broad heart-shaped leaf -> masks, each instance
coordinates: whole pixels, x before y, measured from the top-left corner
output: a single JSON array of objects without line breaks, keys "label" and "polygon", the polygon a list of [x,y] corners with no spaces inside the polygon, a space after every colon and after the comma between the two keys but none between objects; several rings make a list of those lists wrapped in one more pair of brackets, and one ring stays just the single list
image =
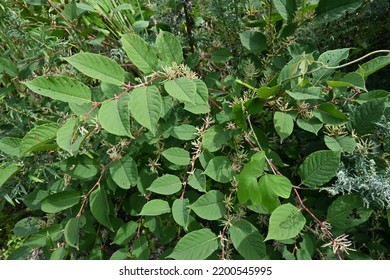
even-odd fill
[{"label": "broad heart-shaped leaf", "polygon": [[44,199],[42,201],[41,206],[41,210],[47,213],[57,213],[61,211],[69,208],[79,203],[81,197],[79,191],[73,190],[66,190],[48,196]]},{"label": "broad heart-shaped leaf", "polygon": [[190,154],[188,151],[182,148],[174,147],[172,147],[162,152],[162,156],[170,162],[177,165],[188,165],[190,162],[191,161]]},{"label": "broad heart-shaped leaf", "polygon": [[116,234],[113,240],[112,244],[122,245],[129,242],[135,235],[138,225],[136,222],[132,221],[129,222],[123,225],[118,229]]},{"label": "broad heart-shaped leaf", "polygon": [[261,176],[258,183],[258,187],[260,191],[262,201],[261,205],[269,212],[274,211],[280,204],[278,197],[289,198],[292,189],[292,185],[290,181],[287,177],[279,175],[270,174],[266,174]]},{"label": "broad heart-shaped leaf", "polygon": [[242,219],[235,222],[230,226],[229,231],[230,235],[233,245],[242,257],[243,256],[246,260],[258,260],[266,258],[266,247],[264,241],[264,237],[260,233],[256,227],[246,220]]},{"label": "broad heart-shaped leaf", "polygon": [[377,57],[359,66],[359,69],[356,71],[358,72],[365,78],[379,70],[384,67],[385,67],[390,64],[390,57],[388,54],[387,56],[383,56]]},{"label": "broad heart-shaped leaf", "polygon": [[365,207],[362,199],[359,194],[352,194],[348,195],[344,195],[339,197],[332,203],[328,209],[327,216],[327,221],[331,223],[331,225],[341,230],[345,230],[349,228],[354,227],[368,220],[373,211]]},{"label": "broad heart-shaped leaf", "polygon": [[209,229],[201,229],[199,230],[193,231],[187,234],[182,238],[179,241],[174,248],[173,251],[167,258],[172,258],[178,260],[201,260],[205,259],[211,255],[214,251],[218,249],[218,243],[219,245],[218,237]]},{"label": "broad heart-shaped leaf", "polygon": [[70,246],[75,248],[79,251],[80,230],[85,224],[86,220],[84,216],[79,216],[81,217],[75,217],[70,219],[67,223],[64,230],[64,235],[66,243]]},{"label": "broad heart-shaped leaf", "polygon": [[214,152],[220,150],[223,146],[227,144],[227,143],[231,137],[231,135],[229,131],[225,131],[222,127],[218,125],[214,125],[208,129],[207,130],[204,134],[202,140],[202,146],[203,148],[209,150],[207,151]]},{"label": "broad heart-shaped leaf", "polygon": [[385,109],[385,99],[377,99],[365,103],[361,105],[357,108],[353,114],[352,119],[352,126],[355,130],[357,134],[361,136],[368,134],[373,131],[376,127],[376,122],[378,122],[381,118]]},{"label": "broad heart-shaped leaf", "polygon": [[109,168],[111,176],[111,177],[116,184],[120,187],[124,189],[128,189],[132,186],[135,186],[137,183],[138,175],[137,166],[135,162],[132,158],[132,157],[128,155],[112,163]]},{"label": "broad heart-shaped leaf", "polygon": [[315,134],[316,136],[320,130],[323,126],[323,124],[320,120],[316,118],[312,118],[307,120],[298,118],[297,120],[297,124],[300,128],[304,130]]},{"label": "broad heart-shaped leaf", "polygon": [[39,77],[32,80],[24,83],[29,89],[36,93],[40,95],[46,96],[59,101],[75,103],[80,105],[86,103],[91,102],[91,90],[87,86],[75,79],[63,76],[51,76],[49,77]]},{"label": "broad heart-shaped leaf", "polygon": [[162,99],[159,91],[156,86],[151,86],[147,87],[141,87],[134,89],[131,93],[130,106],[130,110],[132,115],[137,122],[144,126],[148,129],[154,134],[156,133],[162,109]]},{"label": "broad heart-shaped leaf", "polygon": [[193,188],[199,191],[200,192],[206,192],[206,176],[204,175],[202,170],[198,169],[196,169],[193,174],[190,174],[188,178],[188,184]]},{"label": "broad heart-shaped leaf", "polygon": [[243,46],[250,51],[256,54],[257,54],[267,49],[267,39],[265,35],[263,33],[250,30],[248,30],[239,34],[240,40]]},{"label": "broad heart-shaped leaf", "polygon": [[166,201],[159,199],[149,200],[146,204],[145,203],[140,213],[138,214],[141,216],[157,216],[163,214],[172,212],[171,211],[171,209],[167,201]]},{"label": "broad heart-shaped leaf", "polygon": [[212,190],[198,198],[189,208],[194,211],[196,215],[206,220],[217,220],[221,218],[226,214],[226,210],[224,200],[224,194],[217,190]]},{"label": "broad heart-shaped leaf", "polygon": [[186,231],[190,221],[190,215],[191,209],[188,207],[190,206],[188,198],[182,199],[179,198],[174,201],[172,205],[172,212],[173,218],[176,223],[181,226],[182,226]]},{"label": "broad heart-shaped leaf", "polygon": [[13,163],[2,169],[0,171],[0,190],[1,188],[5,182],[15,175],[19,170],[21,167],[21,166],[14,163]]},{"label": "broad heart-shaped leaf", "polygon": [[260,190],[258,186],[257,178],[261,176],[264,171],[265,163],[265,155],[264,151],[260,151],[262,152],[258,152],[252,156],[250,161],[246,164],[244,166],[240,174],[234,175],[238,183],[238,198],[241,204],[245,204],[249,200],[251,200],[253,204],[257,205],[261,203],[261,197]]},{"label": "broad heart-shaped leaf", "polygon": [[109,215],[110,211],[110,207],[108,202],[107,195],[104,189],[100,186],[91,193],[89,197],[90,207],[91,212],[93,216],[98,222],[112,231],[113,231],[110,218]]},{"label": "broad heart-shaped leaf", "polygon": [[280,206],[273,211],[270,218],[269,224],[269,228],[267,236],[265,241],[272,240],[283,240],[296,237],[305,226],[306,220],[301,212],[302,211],[289,203]]},{"label": "broad heart-shaped leaf", "polygon": [[133,34],[127,34],[121,37],[121,42],[128,57],[136,67],[140,70],[146,75],[150,74],[156,71],[158,67],[158,59],[156,54],[151,47],[147,42],[137,35]]},{"label": "broad heart-shaped leaf", "polygon": [[183,60],[183,54],[181,46],[177,38],[172,34],[168,32],[161,31],[157,37],[156,40],[156,45],[159,56],[167,65],[171,65],[175,63],[179,65]]},{"label": "broad heart-shaped leaf", "polygon": [[339,110],[337,109],[335,105],[328,103],[323,103],[314,110],[313,113],[315,117],[325,124],[336,125],[343,124],[347,122],[348,122],[348,118]]},{"label": "broad heart-shaped leaf", "polygon": [[287,21],[291,21],[293,19],[294,15],[294,14],[297,9],[296,1],[294,0],[273,0],[274,5],[279,14],[283,17],[283,19]]},{"label": "broad heart-shaped leaf", "polygon": [[293,132],[294,124],[293,117],[287,113],[276,111],[274,115],[274,126],[276,131],[280,137],[280,142],[284,142],[282,141],[287,138]]},{"label": "broad heart-shaped leaf", "polygon": [[304,161],[299,168],[298,172],[303,184],[311,188],[319,187],[328,182],[335,176],[339,168],[340,162],[340,152],[329,151],[323,150],[325,151],[317,151],[309,155]]},{"label": "broad heart-shaped leaf", "polygon": [[176,193],[181,190],[182,186],[182,183],[178,177],[174,175],[168,174],[162,175],[164,176],[159,177],[155,180],[153,182],[149,188],[146,189],[152,192],[164,195],[170,195]]},{"label": "broad heart-shaped leaf", "polygon": [[202,173],[208,176],[214,180],[221,183],[226,183],[230,182],[233,178],[233,172],[231,167],[231,163],[228,157],[224,156],[219,156],[212,158],[209,162],[204,172]]},{"label": "broad heart-shaped leaf", "polygon": [[[172,126],[170,130],[169,129],[169,134],[173,137],[180,140],[192,140],[196,138],[197,138],[196,131],[197,133],[196,127],[192,125],[186,124],[181,124],[183,125],[176,126]],[[1,141],[0,144],[1,145]],[[1,150],[1,146],[0,147]]]},{"label": "broad heart-shaped leaf", "polygon": [[79,118],[71,118],[66,121],[66,123],[57,131],[56,138],[56,142],[58,146],[62,149],[66,151],[71,155],[72,155],[78,151],[80,146],[82,142],[85,138],[84,136],[78,137],[76,136],[78,130],[77,130],[79,122]]},{"label": "broad heart-shaped leaf", "polygon": [[181,77],[173,80],[170,80],[164,83],[164,87],[168,94],[174,98],[175,98],[180,101],[187,102],[194,104],[195,104],[196,88],[196,83],[192,80],[186,77]]},{"label": "broad heart-shaped leaf", "polygon": [[89,77],[120,86],[124,84],[125,76],[125,71],[113,60],[105,56],[99,54],[89,53],[79,53],[69,57],[63,59],[65,60],[78,70]]},{"label": "broad heart-shaped leaf", "polygon": [[341,1],[337,0],[321,0],[318,5],[316,9],[316,14],[315,21],[320,23],[324,23],[335,20],[343,16],[347,13],[351,13],[361,6],[364,2],[361,0],[345,0]]},{"label": "broad heart-shaped leaf", "polygon": [[43,150],[52,149],[53,147],[48,146],[44,145],[55,139],[57,132],[59,128],[58,124],[50,123],[48,124],[38,125],[28,132],[23,138],[20,144],[20,157],[30,152]]},{"label": "broad heart-shaped leaf", "polygon": [[350,136],[338,136],[334,138],[329,136],[325,135],[324,140],[326,145],[330,150],[334,151],[338,151],[351,153],[355,150],[356,144],[355,140]]},{"label": "broad heart-shaped leaf", "polygon": [[[318,62],[328,67],[333,67],[338,66],[341,61],[348,58],[349,54],[349,48],[345,48],[343,49],[339,49],[327,51],[321,54],[318,59]],[[334,69],[322,69],[312,73],[314,79],[319,80],[326,79],[329,75],[335,71]]]},{"label": "broad heart-shaped leaf", "polygon": [[98,116],[99,121],[105,131],[120,136],[125,136],[132,137],[130,130],[130,115],[129,104],[130,98],[128,94],[126,94],[119,99],[109,100],[104,101],[99,111]]},{"label": "broad heart-shaped leaf", "polygon": [[2,137],[0,140],[0,151],[1,151],[6,154],[12,156],[17,156],[19,155],[20,145],[22,139],[21,138],[9,137]]}]

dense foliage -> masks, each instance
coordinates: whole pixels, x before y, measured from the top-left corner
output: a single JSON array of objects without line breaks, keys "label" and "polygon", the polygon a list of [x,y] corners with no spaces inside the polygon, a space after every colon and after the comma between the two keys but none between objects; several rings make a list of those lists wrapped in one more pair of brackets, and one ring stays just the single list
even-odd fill
[{"label": "dense foliage", "polygon": [[[376,46],[376,37],[368,32],[365,20],[372,10],[379,12],[369,25],[380,33],[390,27],[382,22],[389,7],[387,1],[372,3],[363,1],[309,0],[192,1],[88,0],[84,1],[6,0],[0,7],[1,24],[0,59],[1,102],[0,177],[0,258],[22,259],[389,259],[390,187],[390,120],[388,84],[375,74],[389,69],[390,57],[383,35]],[[362,39],[349,39],[345,30],[337,30],[336,24],[362,26]]]}]

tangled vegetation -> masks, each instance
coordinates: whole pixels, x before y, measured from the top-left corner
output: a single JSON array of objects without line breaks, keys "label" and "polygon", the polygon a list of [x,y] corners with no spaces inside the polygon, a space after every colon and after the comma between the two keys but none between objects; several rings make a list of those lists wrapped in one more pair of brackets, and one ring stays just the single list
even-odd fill
[{"label": "tangled vegetation", "polygon": [[[382,74],[389,72],[390,56],[388,31],[388,1],[284,0],[143,1],[139,0],[5,0],[0,6],[0,100],[0,159],[0,259],[222,259],[388,259],[390,226],[390,136],[389,85]],[[362,37],[356,38],[350,33],[359,31]]]}]

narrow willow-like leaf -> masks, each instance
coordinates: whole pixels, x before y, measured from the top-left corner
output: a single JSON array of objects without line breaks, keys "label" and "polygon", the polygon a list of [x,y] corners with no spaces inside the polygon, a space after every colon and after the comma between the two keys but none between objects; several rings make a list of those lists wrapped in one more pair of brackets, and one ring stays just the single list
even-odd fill
[{"label": "narrow willow-like leaf", "polygon": [[232,241],[233,245],[240,254],[242,256],[247,260],[258,260],[266,258],[266,247],[264,241],[264,237],[260,233],[256,227],[246,220],[241,219],[232,224],[229,229],[230,236]]},{"label": "narrow willow-like leaf", "polygon": [[39,77],[32,80],[24,83],[29,89],[36,93],[40,95],[49,97],[53,99],[65,102],[69,102],[77,104],[82,104],[91,102],[91,91],[87,86],[75,79],[63,76],[52,76],[48,77]]},{"label": "narrow willow-like leaf", "polygon": [[174,147],[172,147],[162,152],[162,156],[170,162],[177,165],[188,165],[190,162],[191,161],[190,154],[188,151],[182,148]]},{"label": "narrow willow-like leaf", "polygon": [[265,241],[270,240],[284,240],[296,237],[305,226],[306,220],[301,212],[302,211],[289,203],[280,206],[272,212],[269,223],[269,228],[267,236]]},{"label": "narrow willow-like leaf", "polygon": [[154,134],[156,133],[162,109],[162,99],[159,91],[156,86],[151,86],[147,87],[140,87],[135,89],[131,92],[130,99],[130,110],[132,115],[137,122],[144,126],[148,129]]},{"label": "narrow willow-like leaf", "polygon": [[181,64],[183,60],[183,54],[181,46],[179,42],[176,37],[172,34],[168,32],[160,31],[160,32],[156,39],[156,45],[159,56],[167,65],[172,65],[172,63]]},{"label": "narrow willow-like leaf", "polygon": [[113,60],[105,56],[99,54],[89,53],[79,53],[69,57],[63,59],[65,60],[78,70],[84,74],[92,78],[101,80],[102,81],[120,86],[124,84],[125,75],[125,71]]},{"label": "narrow willow-like leaf", "polygon": [[226,210],[224,200],[224,194],[216,190],[212,190],[198,198],[189,208],[194,211],[196,215],[204,219],[209,220],[217,220],[221,218],[226,214]]},{"label": "narrow willow-like leaf", "polygon": [[30,152],[44,150],[52,149],[52,146],[46,146],[47,143],[55,139],[57,132],[59,128],[58,124],[50,123],[41,125],[35,127],[26,134],[23,138],[20,145],[20,157]]},{"label": "narrow willow-like leaf", "polygon": [[167,258],[172,258],[178,260],[201,260],[205,259],[218,249],[218,237],[209,229],[202,229],[194,231],[187,234],[182,238],[178,242],[172,252]]},{"label": "narrow willow-like leaf", "polygon": [[91,193],[89,197],[90,207],[91,212],[93,216],[98,222],[112,231],[113,231],[112,225],[111,224],[111,220],[109,216],[110,210],[109,204],[108,202],[107,195],[104,189],[101,186],[95,190]]},{"label": "narrow willow-like leaf", "polygon": [[168,174],[166,174],[160,177],[159,177],[155,180],[153,182],[149,188],[147,190],[151,191],[152,192],[164,195],[170,195],[176,193],[181,190],[182,186],[182,183],[178,177],[174,175]]},{"label": "narrow willow-like leaf", "polygon": [[132,186],[134,186],[137,184],[138,174],[137,166],[135,162],[131,156],[126,156],[112,163],[109,168],[111,176],[113,180],[119,187],[124,189],[128,189]]},{"label": "narrow willow-like leaf", "polygon": [[175,98],[180,101],[187,102],[194,104],[195,104],[196,88],[196,83],[192,80],[186,77],[181,77],[176,79],[168,81],[164,83],[164,87],[167,93],[174,98]]},{"label": "narrow willow-like leaf", "polygon": [[189,207],[190,205],[188,197],[184,199],[177,199],[173,202],[172,207],[172,212],[173,218],[176,223],[181,226],[187,231],[188,227],[190,220],[190,214],[191,210]]},{"label": "narrow willow-like leaf", "polygon": [[48,196],[44,199],[42,200],[41,209],[43,211],[47,213],[57,213],[61,211],[69,208],[79,203],[81,197],[79,191],[73,190],[64,190],[66,191],[59,192]]},{"label": "narrow willow-like leaf", "polygon": [[130,98],[128,94],[126,94],[119,99],[109,100],[104,101],[99,111],[98,115],[99,121],[103,128],[108,132],[116,135],[132,137],[130,130],[130,117],[129,102]]},{"label": "narrow willow-like leaf", "polygon": [[335,176],[339,168],[340,162],[340,152],[328,151],[316,151],[308,156],[301,165],[298,170],[299,176],[301,177],[302,183],[311,188],[319,187],[328,182]]},{"label": "narrow willow-like leaf", "polygon": [[20,170],[21,166],[17,164],[13,163],[2,169],[0,171],[0,190],[1,188],[5,182],[11,178]]},{"label": "narrow willow-like leaf", "polygon": [[75,217],[70,219],[67,223],[64,230],[64,235],[66,243],[70,246],[75,248],[79,251],[80,230],[85,224],[86,220],[84,216],[79,216],[81,217]]},{"label": "narrow willow-like leaf", "polygon": [[169,206],[168,202],[160,199],[155,199],[147,202],[143,207],[140,213],[138,214],[141,216],[157,216],[162,214],[169,213],[171,212],[171,208]]},{"label": "narrow willow-like leaf", "polygon": [[121,37],[121,42],[127,55],[134,65],[144,73],[145,75],[150,74],[158,70],[158,59],[156,54],[151,47],[147,42],[137,35],[133,34],[127,34]]}]

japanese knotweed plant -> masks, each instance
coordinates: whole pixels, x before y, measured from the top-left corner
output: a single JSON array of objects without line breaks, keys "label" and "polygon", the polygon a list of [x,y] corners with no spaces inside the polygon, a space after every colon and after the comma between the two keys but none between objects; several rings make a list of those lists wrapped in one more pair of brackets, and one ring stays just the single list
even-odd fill
[{"label": "japanese knotweed plant", "polygon": [[[353,63],[339,64],[349,56],[349,49],[330,50],[319,55],[302,53],[294,56],[269,83],[257,87],[239,80],[228,90],[210,90],[204,81],[184,63],[182,48],[173,34],[160,31],[153,45],[134,34],[122,35],[121,42],[128,58],[137,69],[135,77],[111,59],[102,55],[85,52],[66,57],[64,61],[92,80],[89,86],[70,76],[37,77],[24,83],[29,91],[69,105],[64,118],[41,120],[21,139],[6,137],[1,139],[1,151],[15,155],[17,160],[0,169],[0,186],[7,184],[9,179],[23,169],[25,159],[30,157],[53,156],[47,160],[53,171],[39,187],[20,199],[31,212],[30,216],[19,221],[13,230],[16,235],[27,238],[23,245],[10,255],[9,259],[22,259],[34,256],[47,259],[265,259],[360,258],[362,253],[348,235],[350,231],[367,221],[373,213],[359,193],[354,191],[331,200],[321,188],[333,188],[342,161],[362,146],[376,129],[386,110],[389,92],[383,90],[367,91],[364,80],[371,74],[390,63],[390,56],[380,56],[360,65],[356,72],[342,73],[337,70]],[[289,22],[296,9],[283,9],[282,1],[273,1],[279,3],[277,11]],[[254,36],[247,36],[249,48]]]}]

